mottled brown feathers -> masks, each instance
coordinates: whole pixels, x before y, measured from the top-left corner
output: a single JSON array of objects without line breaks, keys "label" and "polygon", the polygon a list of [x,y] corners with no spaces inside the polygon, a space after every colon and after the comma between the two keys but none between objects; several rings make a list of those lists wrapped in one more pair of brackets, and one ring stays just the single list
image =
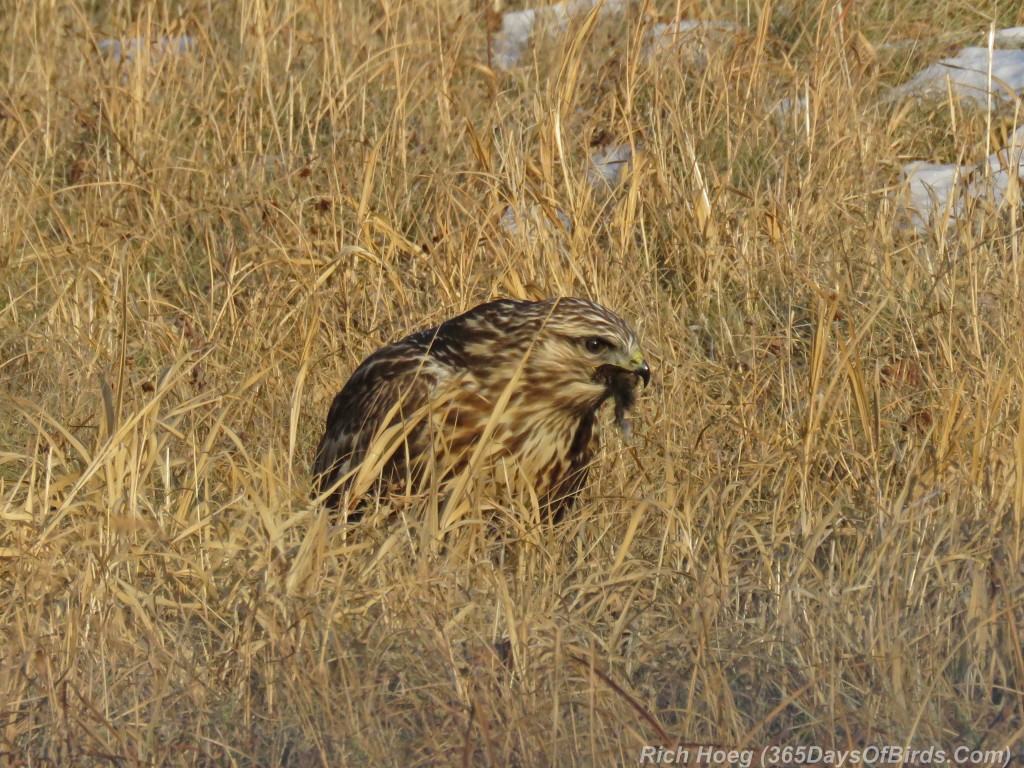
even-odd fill
[{"label": "mottled brown feathers", "polygon": [[538,499],[542,507],[559,515],[583,487],[597,441],[597,411],[605,400],[614,399],[617,425],[628,431],[626,412],[634,403],[636,382],[650,376],[634,333],[621,318],[600,305],[583,299],[562,298],[536,302],[503,299],[479,306],[434,328],[420,331],[376,351],[359,366],[332,402],[314,466],[319,494],[327,494],[327,503],[352,519],[359,515],[356,498],[346,498],[346,490],[384,495],[396,491],[425,492],[435,481],[444,494],[457,484],[453,481],[466,472],[483,481],[473,486],[475,492]]}]

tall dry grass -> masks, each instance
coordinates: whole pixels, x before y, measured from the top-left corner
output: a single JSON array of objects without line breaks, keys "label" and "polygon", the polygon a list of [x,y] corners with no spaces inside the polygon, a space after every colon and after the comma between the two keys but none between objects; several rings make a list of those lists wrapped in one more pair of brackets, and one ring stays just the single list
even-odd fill
[{"label": "tall dry grass", "polygon": [[[624,16],[577,20],[564,35],[539,36],[513,72],[488,67],[487,31],[495,9],[471,2],[70,2],[4,4],[0,97],[0,755],[10,765],[633,765],[643,744],[1001,747],[1021,744],[1024,662],[1020,636],[1024,497],[1024,326],[1020,216],[979,205],[951,230],[915,235],[899,206],[898,169],[908,159],[983,160],[993,120],[949,98],[898,103],[889,88],[990,27],[1024,23],[1016,4],[923,3],[632,5]],[[638,406],[632,446],[608,431],[593,486],[566,524],[496,537],[480,522],[449,547],[424,546],[415,509],[399,508],[396,523],[331,532],[309,500],[309,466],[330,399],[360,359],[382,344],[496,295],[593,296],[635,322],[657,378]],[[642,45],[654,15],[738,20],[744,31],[708,48],[705,67],[671,51],[648,62]],[[636,161],[619,186],[590,185],[588,152],[608,142],[631,144]],[[102,37],[155,41],[185,33],[197,42],[181,55],[152,46],[117,61],[97,48]],[[804,97],[807,110],[779,111],[780,100]],[[500,223],[509,206],[521,219],[512,235]]]}]

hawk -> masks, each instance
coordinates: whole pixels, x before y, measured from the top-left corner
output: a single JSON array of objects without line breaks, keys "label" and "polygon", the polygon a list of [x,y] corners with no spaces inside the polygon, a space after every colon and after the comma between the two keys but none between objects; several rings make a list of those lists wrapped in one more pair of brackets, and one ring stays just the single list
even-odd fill
[{"label": "hawk", "polygon": [[616,425],[628,435],[627,411],[635,404],[637,383],[649,384],[651,371],[641,352],[636,335],[621,317],[599,304],[581,298],[558,298],[534,302],[504,299],[486,303],[430,329],[419,331],[376,351],[361,363],[332,402],[314,465],[318,493],[348,521],[361,516],[355,497],[373,488],[379,496],[397,492],[422,493],[434,486],[444,493],[466,486],[465,476],[486,477],[491,491],[499,487],[520,498],[533,499],[557,521],[583,487],[597,443],[598,412],[605,401],[614,401]]}]

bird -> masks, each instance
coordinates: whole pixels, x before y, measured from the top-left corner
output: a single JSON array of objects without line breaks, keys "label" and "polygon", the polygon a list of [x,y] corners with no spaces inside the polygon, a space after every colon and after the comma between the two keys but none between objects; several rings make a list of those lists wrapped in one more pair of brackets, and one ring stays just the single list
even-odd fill
[{"label": "bird", "polygon": [[614,402],[614,424],[628,437],[631,429],[626,413],[634,406],[639,382],[649,385],[652,372],[640,349],[637,335],[621,317],[598,303],[583,298],[561,297],[537,301],[497,299],[381,348],[362,361],[332,401],[314,462],[315,494],[346,522],[358,522],[366,505],[354,497],[426,493],[432,486],[443,493],[466,492],[468,476],[484,477],[487,493],[504,492],[524,503],[535,503],[551,521],[560,521],[584,487],[598,442],[598,416],[603,403]]}]

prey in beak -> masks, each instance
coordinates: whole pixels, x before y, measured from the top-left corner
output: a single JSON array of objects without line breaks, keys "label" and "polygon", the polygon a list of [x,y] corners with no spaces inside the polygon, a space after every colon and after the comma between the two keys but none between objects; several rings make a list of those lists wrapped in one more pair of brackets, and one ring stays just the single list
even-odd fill
[{"label": "prey in beak", "polygon": [[614,419],[616,426],[627,440],[631,438],[631,423],[627,417],[628,412],[636,403],[636,390],[638,383],[642,380],[645,388],[650,383],[651,369],[638,350],[629,361],[627,367],[609,364],[600,365],[596,370],[597,377],[605,383],[609,394],[615,402]]}]

